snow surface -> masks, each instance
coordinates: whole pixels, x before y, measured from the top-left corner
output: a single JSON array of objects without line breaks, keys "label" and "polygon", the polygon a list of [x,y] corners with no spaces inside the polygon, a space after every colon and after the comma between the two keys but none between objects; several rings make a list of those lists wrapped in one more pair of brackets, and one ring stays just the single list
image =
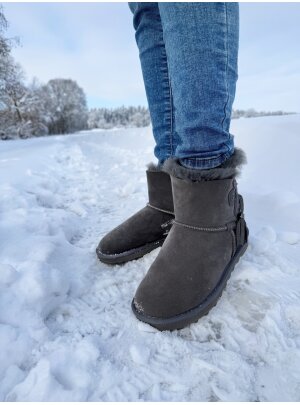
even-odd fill
[{"label": "snow surface", "polygon": [[180,331],[162,333],[136,320],[131,312],[130,304],[136,288],[159,250],[137,261],[113,267],[99,263],[95,254],[96,245],[104,234],[145,204],[146,198],[145,164],[152,160],[153,141],[150,128],[84,132],[69,136],[58,136],[0,143],[0,400],[17,401],[125,401],[154,400],[201,401],[205,400],[238,401],[300,401],[300,183],[299,179],[300,115],[286,116],[233,120],[231,130],[236,136],[236,144],[247,151],[249,162],[238,184],[245,200],[246,217],[250,230],[250,247],[234,272],[218,305],[198,323]]}]

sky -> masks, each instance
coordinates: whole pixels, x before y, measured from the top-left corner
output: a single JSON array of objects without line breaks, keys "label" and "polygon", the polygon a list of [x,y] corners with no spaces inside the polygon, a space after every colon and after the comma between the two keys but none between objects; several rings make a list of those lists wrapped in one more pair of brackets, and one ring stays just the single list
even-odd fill
[{"label": "sky", "polygon": [[[132,21],[132,16],[127,3],[3,3],[4,12],[9,22],[8,36],[19,36],[21,44],[13,50],[13,56],[23,66],[28,80],[36,77],[42,82],[58,77],[75,79],[85,91],[89,107],[113,107],[123,105],[147,105]],[[300,3],[240,3],[240,35],[239,58],[239,76],[234,108],[264,110],[280,110],[300,112],[300,49],[299,45],[300,31]]]}]

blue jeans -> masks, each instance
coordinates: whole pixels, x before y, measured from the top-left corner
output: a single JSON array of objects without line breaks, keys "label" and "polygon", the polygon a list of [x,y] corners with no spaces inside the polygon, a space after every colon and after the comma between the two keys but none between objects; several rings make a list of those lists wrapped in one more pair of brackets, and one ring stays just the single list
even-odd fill
[{"label": "blue jeans", "polygon": [[133,15],[133,24],[138,47],[154,136],[156,143],[154,153],[160,163],[171,157],[178,158],[181,165],[192,168],[212,168],[221,164],[232,155],[234,147],[233,138],[229,131],[232,107],[235,95],[236,83],[238,76],[237,68],[239,29],[239,3],[159,2],[157,3],[128,3]]}]

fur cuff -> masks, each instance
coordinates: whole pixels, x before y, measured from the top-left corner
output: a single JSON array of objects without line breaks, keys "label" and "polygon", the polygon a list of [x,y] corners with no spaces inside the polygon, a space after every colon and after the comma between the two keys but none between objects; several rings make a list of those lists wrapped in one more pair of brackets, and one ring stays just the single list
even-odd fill
[{"label": "fur cuff", "polygon": [[239,148],[235,148],[233,155],[222,164],[216,168],[208,169],[193,169],[187,168],[179,164],[179,159],[173,159],[171,158],[165,161],[163,165],[162,170],[172,176],[181,179],[195,181],[215,180],[222,179],[234,178],[240,175],[240,170],[242,165],[246,164],[246,156],[244,151]]},{"label": "fur cuff", "polygon": [[162,171],[162,169],[163,165],[161,163],[157,163],[157,164],[150,162],[152,163],[147,164],[147,171],[154,172],[158,172]]}]

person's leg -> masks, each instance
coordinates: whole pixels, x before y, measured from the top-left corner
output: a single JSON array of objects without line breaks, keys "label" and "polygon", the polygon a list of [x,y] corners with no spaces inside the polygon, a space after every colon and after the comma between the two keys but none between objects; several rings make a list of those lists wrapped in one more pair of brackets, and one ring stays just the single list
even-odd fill
[{"label": "person's leg", "polygon": [[[157,3],[128,3],[133,15],[133,24],[136,31],[136,40],[139,50],[142,69],[151,117],[154,137],[156,141],[155,155],[161,164],[172,155],[173,127],[171,86],[170,87],[166,53],[164,45],[162,27]],[[162,166],[152,167],[147,169],[147,179],[149,199],[147,206],[142,209],[104,236],[101,240],[96,250],[99,259],[103,262],[111,264],[117,264],[138,258],[158,247],[164,242],[174,216],[171,182],[170,177],[160,170]]]},{"label": "person's leg", "polygon": [[145,88],[151,119],[154,138],[156,142],[154,153],[159,162],[162,163],[168,158],[173,155],[173,144],[175,141],[173,132],[174,128],[174,120],[173,113],[172,96],[164,38],[158,3],[140,2],[128,3],[133,15],[133,24],[135,31],[136,42],[138,47]]},{"label": "person's leg", "polygon": [[244,155],[242,151],[234,148],[233,139],[229,131],[231,109],[234,97],[237,74],[238,34],[238,5],[234,3],[158,3],[162,25],[173,99],[174,124],[173,129],[173,156],[164,162],[163,170],[171,176],[175,220],[167,238],[160,251],[138,288],[132,303],[132,309],[137,318],[154,326],[160,330],[171,330],[181,328],[205,315],[217,302],[235,265],[247,248],[248,232],[243,212],[243,198],[238,194],[236,178],[240,165],[244,163]]},{"label": "person's leg", "polygon": [[158,7],[163,30],[163,39],[166,51],[173,98],[174,111],[173,136],[173,155],[180,159],[180,163],[187,167],[204,169],[218,166],[232,155],[234,149],[232,136],[229,131],[231,110],[235,94],[236,81],[238,76],[237,67],[239,27],[239,3],[181,3],[159,2]]}]

